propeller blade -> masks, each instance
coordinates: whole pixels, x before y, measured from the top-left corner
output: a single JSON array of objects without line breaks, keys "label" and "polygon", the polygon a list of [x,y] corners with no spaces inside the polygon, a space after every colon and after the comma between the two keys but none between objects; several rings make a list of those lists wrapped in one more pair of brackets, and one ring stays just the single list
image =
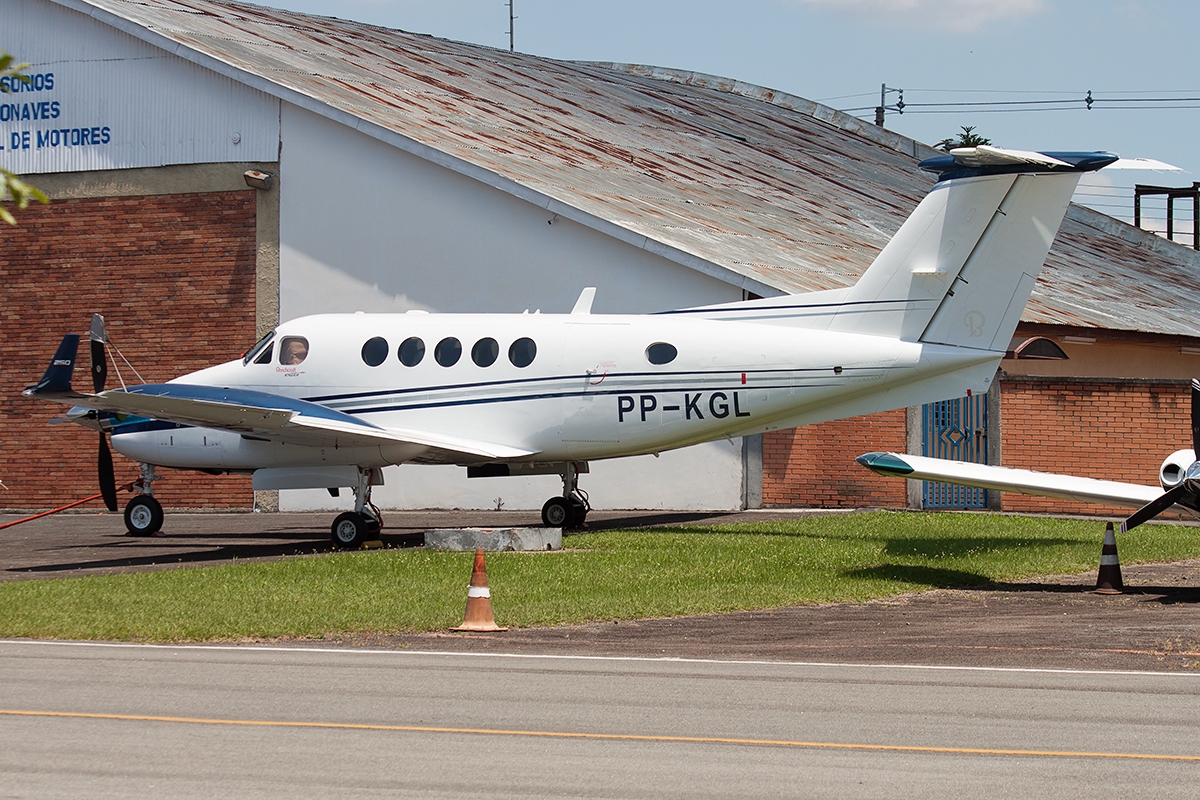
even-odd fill
[{"label": "propeller blade", "polygon": [[1138,509],[1121,524],[1121,532],[1123,533],[1155,517],[1175,504],[1178,498],[1188,491],[1187,482],[1185,481],[1179,485],[1169,490],[1159,497]]},{"label": "propeller blade", "polygon": [[100,341],[90,340],[91,368],[94,392],[99,393],[104,389],[107,377],[107,367],[104,344]]},{"label": "propeller blade", "polygon": [[116,512],[118,508],[114,470],[112,457],[106,441],[106,434],[101,431],[99,441],[98,464],[98,473],[100,488],[105,504],[109,511]]},{"label": "propeller blade", "polygon": [[91,322],[89,332],[89,339],[92,341],[97,341],[105,343],[109,342],[107,335],[104,319],[102,315],[94,313]]},{"label": "propeller blade", "polygon": [[1197,453],[1197,457],[1200,457],[1200,380],[1193,378],[1191,386],[1191,425],[1193,441],[1193,452]]},{"label": "propeller blade", "polygon": [[107,377],[107,364],[104,344],[108,342],[106,328],[103,316],[99,314],[93,314],[89,331],[90,350],[94,391],[98,393],[103,390]]}]

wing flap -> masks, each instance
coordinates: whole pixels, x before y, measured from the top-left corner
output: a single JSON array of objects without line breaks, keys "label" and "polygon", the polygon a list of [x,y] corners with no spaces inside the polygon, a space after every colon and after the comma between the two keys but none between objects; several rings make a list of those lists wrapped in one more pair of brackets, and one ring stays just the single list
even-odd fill
[{"label": "wing flap", "polygon": [[[460,460],[459,456],[466,456],[470,459],[506,460],[515,459],[536,455],[539,451],[461,437],[406,429],[373,427],[364,433],[360,423],[349,425],[337,421],[300,415],[293,418],[287,436],[296,428],[304,428],[318,437],[331,435],[349,437],[363,437],[361,444],[378,444],[385,440],[390,443],[418,444],[441,452],[452,462]],[[347,439],[342,439],[342,446],[350,446]]]}]

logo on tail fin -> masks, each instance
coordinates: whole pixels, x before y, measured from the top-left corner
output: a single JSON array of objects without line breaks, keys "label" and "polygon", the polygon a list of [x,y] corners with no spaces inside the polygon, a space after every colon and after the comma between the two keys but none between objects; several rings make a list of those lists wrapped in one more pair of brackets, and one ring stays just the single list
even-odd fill
[{"label": "logo on tail fin", "polygon": [[984,314],[977,310],[972,310],[967,313],[964,318],[964,322],[971,337],[979,337],[983,335],[986,318]]}]

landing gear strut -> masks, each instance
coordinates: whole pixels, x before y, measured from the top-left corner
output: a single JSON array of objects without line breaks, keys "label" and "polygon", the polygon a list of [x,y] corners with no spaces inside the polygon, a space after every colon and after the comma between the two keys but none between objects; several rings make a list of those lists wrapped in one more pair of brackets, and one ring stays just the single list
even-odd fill
[{"label": "landing gear strut", "polygon": [[358,483],[353,489],[355,500],[355,510],[351,512],[344,512],[335,519],[331,527],[331,539],[335,546],[346,549],[354,549],[359,547],[369,538],[377,535],[383,527],[382,516],[378,508],[373,505],[370,499],[371,489],[376,470],[369,468],[358,467]]},{"label": "landing gear strut", "polygon": [[578,468],[575,462],[566,462],[561,473],[563,478],[563,496],[551,498],[544,505],[542,511],[542,519],[545,526],[567,529],[583,527],[590,506],[587,494],[578,487]]},{"label": "landing gear strut", "polygon": [[161,531],[164,518],[164,513],[161,505],[153,496],[152,482],[158,478],[153,464],[141,463],[141,476],[133,483],[133,488],[137,493],[127,504],[124,511],[124,521],[129,534],[135,536],[151,536]]}]

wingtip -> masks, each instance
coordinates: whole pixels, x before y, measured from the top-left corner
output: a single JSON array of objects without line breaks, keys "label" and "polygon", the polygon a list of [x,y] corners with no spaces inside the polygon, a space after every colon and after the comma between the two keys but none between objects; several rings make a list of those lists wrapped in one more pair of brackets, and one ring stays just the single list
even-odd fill
[{"label": "wingtip", "polygon": [[913,467],[896,454],[888,452],[873,452],[858,456],[855,460],[862,466],[878,474],[889,476],[905,476],[914,472]]}]

